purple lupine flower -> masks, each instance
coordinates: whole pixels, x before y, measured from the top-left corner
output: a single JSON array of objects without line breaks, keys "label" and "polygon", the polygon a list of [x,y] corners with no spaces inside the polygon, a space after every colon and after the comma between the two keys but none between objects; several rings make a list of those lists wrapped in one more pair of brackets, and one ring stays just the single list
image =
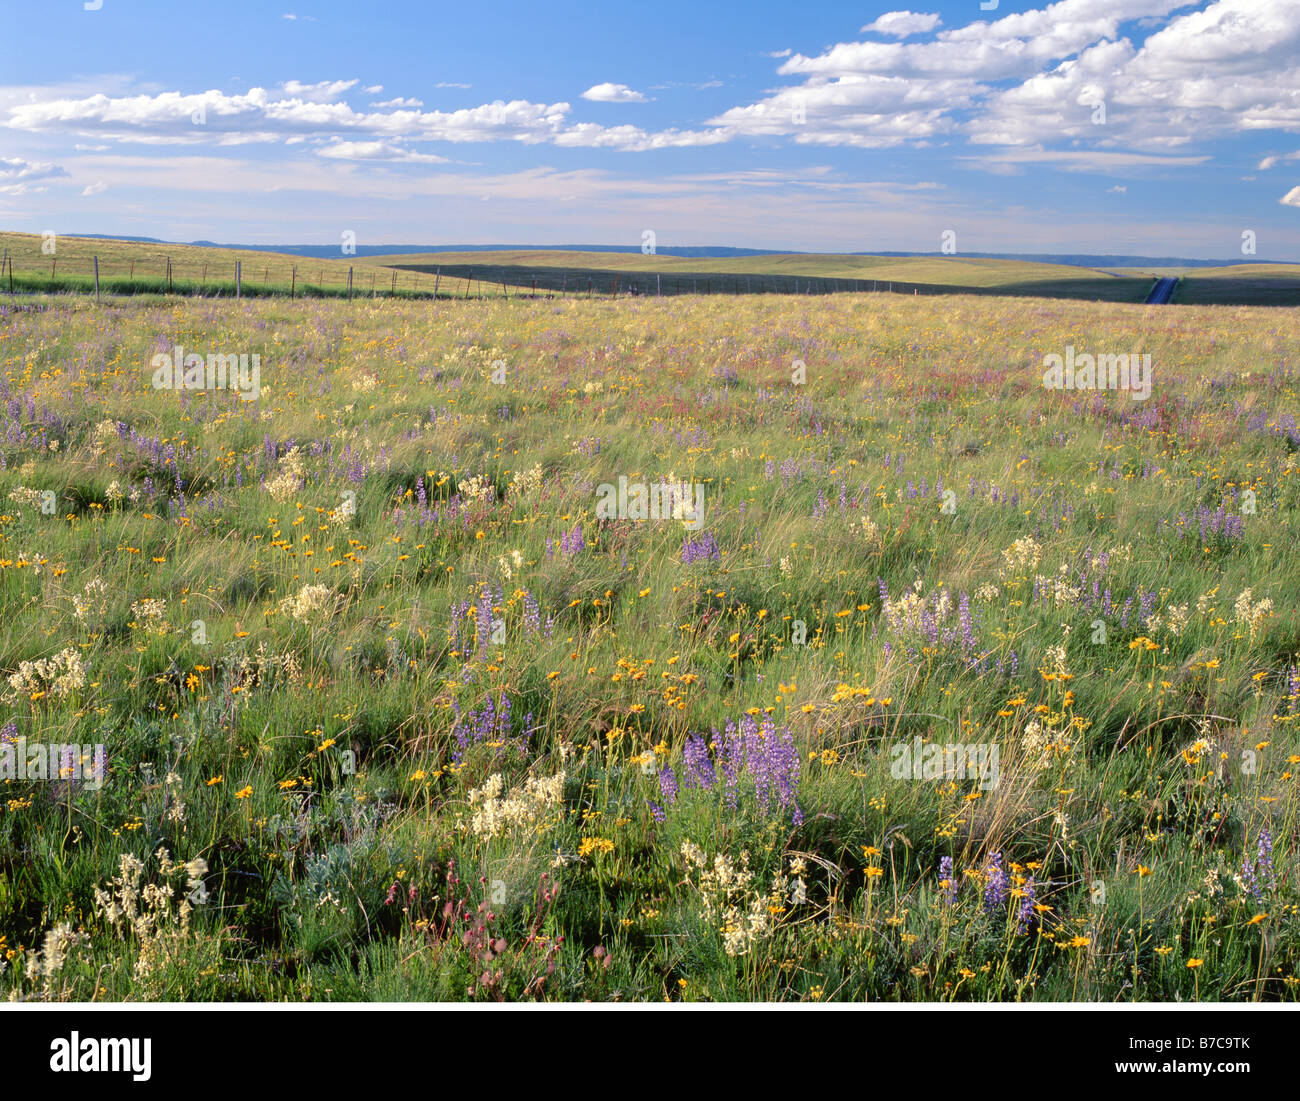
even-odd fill
[{"label": "purple lupine flower", "polygon": [[571,557],[582,551],[586,545],[580,525],[575,525],[572,532],[562,534],[559,547],[566,556]]},{"label": "purple lupine flower", "polygon": [[706,533],[697,539],[684,538],[681,554],[681,560],[684,565],[689,565],[697,561],[706,560],[721,561],[721,552],[712,534]]},{"label": "purple lupine flower", "polygon": [[943,890],[943,898],[948,905],[956,904],[959,884],[954,869],[953,858],[949,856],[941,857],[939,872],[940,885]]},{"label": "purple lupine flower", "polygon": [[671,806],[676,802],[679,792],[679,786],[675,771],[669,766],[664,766],[659,772],[659,779],[661,794],[667,806]]},{"label": "purple lupine flower", "polygon": [[1009,877],[1002,865],[1002,855],[998,853],[989,853],[986,859],[985,872],[987,878],[984,893],[984,902],[986,909],[991,910],[1006,900],[1009,889]]},{"label": "purple lupine flower", "polygon": [[1034,908],[1036,901],[1036,891],[1032,873],[1027,879],[1023,887],[1023,897],[1017,913],[1017,933],[1023,933],[1027,931],[1034,912]]}]

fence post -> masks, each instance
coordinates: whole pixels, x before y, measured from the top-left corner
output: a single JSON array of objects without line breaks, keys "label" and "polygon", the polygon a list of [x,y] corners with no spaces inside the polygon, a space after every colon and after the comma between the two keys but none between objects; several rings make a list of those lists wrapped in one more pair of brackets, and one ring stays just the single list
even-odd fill
[{"label": "fence post", "polygon": [[291,271],[291,300],[294,300],[296,289],[296,266],[294,266]]},{"label": "fence post", "polygon": [[237,298],[242,298],[242,261],[236,261],[236,280]]},{"label": "fence post", "polygon": [[472,268],[468,269],[466,289],[464,297],[467,301],[472,283]]},{"label": "fence post", "polygon": [[436,273],[434,297],[435,302],[437,301],[439,285],[440,285],[440,265],[436,269]]},{"label": "fence post", "polygon": [[661,274],[657,272],[656,277],[657,297],[662,296],[661,279]]},{"label": "fence post", "polygon": [[353,285],[353,268],[349,266],[347,290],[348,301],[352,301]]},{"label": "fence post", "polygon": [[567,272],[562,274],[562,280],[561,295],[562,297],[565,293],[567,285]]},{"label": "fence post", "polygon": [[100,287],[99,270],[98,257],[94,256],[94,275],[96,295],[96,299],[97,303],[100,302]]}]

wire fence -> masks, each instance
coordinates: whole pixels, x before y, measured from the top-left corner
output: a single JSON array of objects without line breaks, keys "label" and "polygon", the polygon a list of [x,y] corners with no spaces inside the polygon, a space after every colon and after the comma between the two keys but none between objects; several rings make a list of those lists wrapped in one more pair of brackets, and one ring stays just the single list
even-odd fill
[{"label": "wire fence", "polygon": [[666,297],[684,295],[746,295],[750,294],[817,295],[882,291],[916,293],[932,289],[922,285],[817,276],[715,272],[656,272],[586,268],[537,268],[514,265],[487,266],[466,264],[375,266],[362,267],[327,262],[245,259],[204,259],[200,256],[102,257],[96,254],[50,255],[20,253],[6,249],[0,260],[0,294],[69,293],[227,297],[317,297],[423,299]]}]

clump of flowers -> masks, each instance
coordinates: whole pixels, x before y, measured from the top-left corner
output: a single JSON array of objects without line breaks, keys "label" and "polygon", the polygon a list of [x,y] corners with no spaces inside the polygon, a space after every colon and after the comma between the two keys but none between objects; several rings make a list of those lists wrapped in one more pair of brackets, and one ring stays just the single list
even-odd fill
[{"label": "clump of flowers", "polygon": [[281,459],[276,477],[265,483],[265,490],[278,502],[285,502],[294,497],[305,483],[306,473],[305,460],[300,448],[294,445]]},{"label": "clump of flowers", "polygon": [[765,892],[755,886],[747,851],[742,852],[738,866],[724,853],[718,853],[710,860],[705,851],[688,839],[679,846],[687,881],[700,895],[702,916],[710,923],[718,923],[726,955],[734,957],[747,955],[760,942],[770,937],[789,906],[806,902],[806,884],[801,876],[806,869],[802,858],[791,859],[789,874],[778,874]]},{"label": "clump of flowers", "polygon": [[18,486],[8,494],[8,499],[18,504],[39,509],[43,501],[44,491],[26,486]]},{"label": "clump of flowers", "polygon": [[527,471],[520,471],[515,473],[512,479],[510,487],[512,495],[530,496],[540,492],[543,479],[543,466],[539,463]]},{"label": "clump of flowers", "polygon": [[477,475],[458,484],[457,492],[466,501],[481,503],[490,503],[495,500],[496,492],[494,485],[489,479]]},{"label": "clump of flowers", "polygon": [[720,562],[722,557],[721,552],[712,534],[706,533],[697,539],[684,538],[681,554],[682,564],[688,565],[701,560]]},{"label": "clump of flowers", "polygon": [[1016,541],[1002,552],[1003,565],[1000,572],[1002,577],[1006,578],[1036,570],[1040,562],[1042,551],[1041,545],[1032,537],[1026,536]]},{"label": "clump of flowers", "polygon": [[702,734],[688,736],[683,753],[683,771],[680,781],[673,768],[666,766],[658,773],[664,806],[651,805],[652,813],[661,822],[666,816],[666,809],[676,802],[682,789],[721,791],[725,804],[734,809],[738,804],[742,779],[748,779],[761,810],[766,814],[791,812],[794,826],[802,825],[804,815],[794,799],[800,772],[800,758],[789,726],[778,731],[772,717],[764,716],[761,726],[756,717],[745,715],[738,724],[730,720],[722,733],[713,727],[711,740],[707,742]]},{"label": "clump of flowers", "polygon": [[72,598],[75,617],[84,624],[92,627],[101,622],[107,612],[109,586],[100,578],[96,577],[87,582],[80,594],[74,594]]},{"label": "clump of flowers", "polygon": [[280,611],[301,622],[305,622],[320,618],[333,612],[337,603],[337,597],[326,584],[304,585],[297,594],[283,599],[277,604]]},{"label": "clump of flowers", "polygon": [[152,598],[143,598],[132,603],[130,611],[133,617],[132,626],[152,635],[164,635],[169,632],[170,626],[166,618],[166,605],[164,600]]},{"label": "clump of flowers", "polygon": [[513,733],[511,700],[504,692],[494,701],[489,693],[482,708],[463,713],[455,698],[451,703],[454,719],[452,734],[456,740],[458,748],[452,752],[452,759],[458,766],[462,761],[464,753],[474,744],[484,744],[502,751],[513,745],[526,750],[532,718],[531,712],[524,716],[524,733],[516,737]]},{"label": "clump of flowers", "polygon": [[498,566],[502,573],[504,580],[508,581],[512,580],[516,572],[524,566],[524,558],[521,551],[516,549],[510,551],[508,556],[498,556],[497,560]]},{"label": "clump of flowers", "polygon": [[[88,935],[82,931],[73,929],[70,923],[62,922],[46,930],[40,951],[28,950],[23,962],[22,978],[34,986],[30,997],[45,1002],[70,1000],[74,995],[65,982],[59,983],[60,977],[72,957],[73,950],[89,941]],[[9,996],[11,1001],[19,1000],[19,992],[15,991]]]},{"label": "clump of flowers", "polygon": [[1237,623],[1248,628],[1252,635],[1257,632],[1265,619],[1272,613],[1273,603],[1270,598],[1254,603],[1252,588],[1246,588],[1239,595],[1234,604],[1234,618]]},{"label": "clump of flowers", "polygon": [[63,698],[84,687],[89,666],[81,657],[75,648],[69,646],[52,658],[20,662],[18,670],[9,676],[8,681],[15,694],[37,699],[47,695],[55,699]]},{"label": "clump of flowers", "polygon": [[117,422],[111,419],[106,419],[99,422],[93,431],[91,441],[91,456],[97,458],[105,455],[120,439]]},{"label": "clump of flowers", "polygon": [[580,525],[575,525],[574,529],[570,532],[562,534],[560,541],[560,549],[567,557],[571,557],[579,553],[585,548],[586,544]]},{"label": "clump of flowers", "polygon": [[[158,865],[158,880],[144,883],[145,864],[132,853],[122,853],[119,859],[119,874],[106,885],[94,888],[95,910],[122,935],[132,937],[139,944],[134,970],[137,978],[148,979],[159,969],[184,956],[190,935],[190,917],[195,905],[203,905],[210,898],[203,880],[210,868],[201,857],[182,864],[173,862],[167,849],[161,846],[154,855]],[[172,880],[184,875],[184,896],[173,910],[177,889]]]},{"label": "clump of flowers", "polygon": [[471,790],[468,797],[472,812],[469,828],[475,836],[486,839],[523,831],[543,828],[541,824],[562,805],[566,773],[562,770],[553,776],[544,778],[528,777],[524,784],[504,793],[505,788],[501,773],[494,773],[481,788]]},{"label": "clump of flowers", "polygon": [[1273,862],[1273,845],[1270,830],[1266,827],[1262,827],[1257,838],[1255,860],[1251,860],[1249,853],[1244,856],[1239,882],[1257,900],[1262,900],[1266,892],[1276,888],[1276,875]]}]

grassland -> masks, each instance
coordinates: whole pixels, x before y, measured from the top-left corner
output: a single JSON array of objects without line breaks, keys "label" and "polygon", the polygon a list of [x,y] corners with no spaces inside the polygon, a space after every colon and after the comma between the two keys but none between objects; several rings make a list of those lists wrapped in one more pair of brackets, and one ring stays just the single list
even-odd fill
[{"label": "grassland", "polygon": [[[1,300],[0,666],[6,741],[104,746],[106,778],[0,783],[0,987],[21,999],[1296,1000],[1300,925],[1296,888],[1300,620],[1297,616],[1297,311],[846,294],[619,300],[364,301],[42,297]],[[1041,358],[1067,348],[1152,354],[1153,395],[1044,391]],[[260,356],[260,396],[154,389],[154,357],[173,348]],[[703,522],[598,518],[601,487],[625,479],[703,487]],[[897,746],[996,745],[1001,769],[995,788],[970,777],[896,775]]]}]

